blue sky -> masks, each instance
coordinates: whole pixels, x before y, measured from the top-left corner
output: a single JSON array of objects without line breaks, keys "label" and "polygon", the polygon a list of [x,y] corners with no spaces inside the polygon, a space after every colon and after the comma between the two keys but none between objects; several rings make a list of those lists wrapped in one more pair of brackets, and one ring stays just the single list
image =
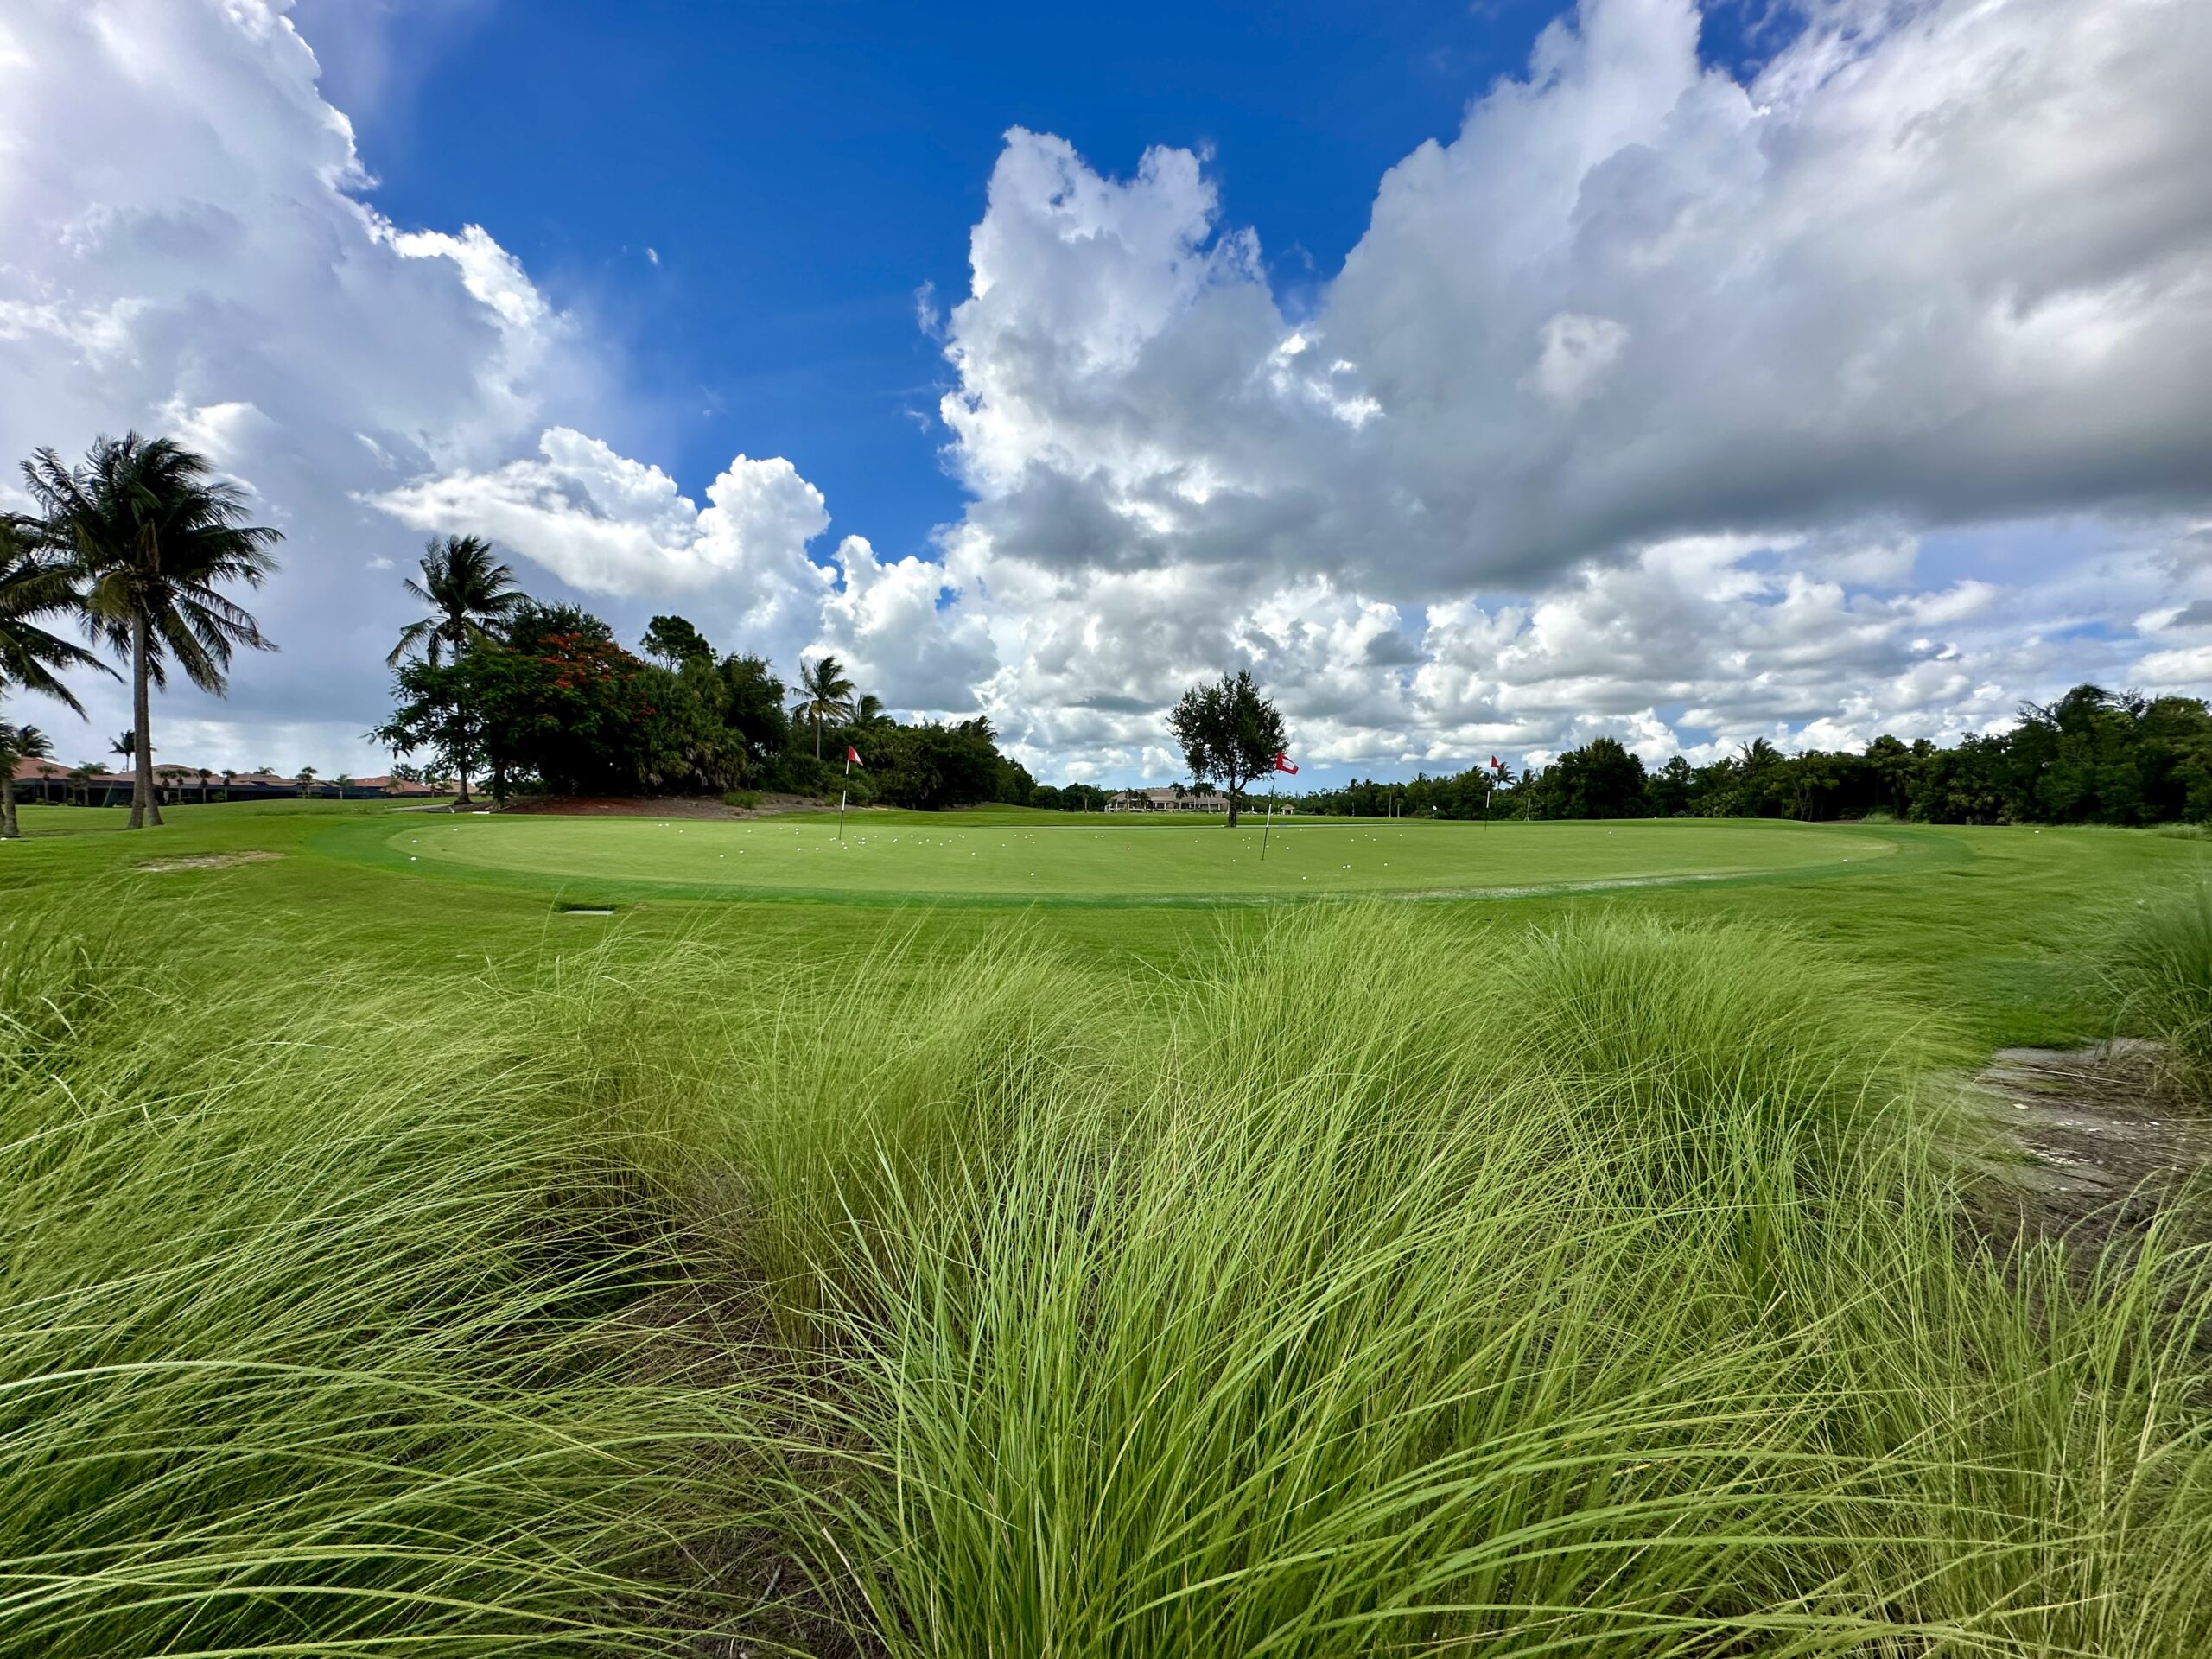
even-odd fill
[{"label": "blue sky", "polygon": [[2082,678],[2202,696],[2212,683],[2212,9],[2179,0],[1582,1],[1579,5],[728,5],[504,0],[20,0],[0,25],[0,448],[11,456],[132,426],[178,432],[247,485],[290,540],[261,611],[285,652],[244,666],[227,700],[170,699],[171,755],[372,770],[389,642],[410,615],[398,582],[426,533],[490,536],[534,593],[591,604],[629,638],[670,608],[782,670],[833,651],[893,707],[921,717],[986,714],[1040,777],[1160,781],[1177,769],[1160,716],[1184,683],[1247,665],[1281,698],[1315,777],[1452,769],[1497,752],[1521,762],[1608,732],[1647,755],[1966,734]]},{"label": "blue sky", "polygon": [[[965,285],[968,238],[1005,130],[1019,125],[1065,137],[1100,167],[1123,173],[1154,143],[1205,150],[1235,219],[1257,230],[1274,285],[1291,309],[1338,268],[1364,229],[1380,174],[1423,140],[1449,138],[1471,95],[1518,67],[1555,8],[1544,4],[1137,4],[1101,12],[1028,4],[601,4],[558,0],[475,6],[423,29],[429,9],[402,0],[368,51],[343,29],[317,44],[332,101],[350,114],[378,184],[371,199],[401,224],[482,223],[562,303],[581,307],[628,345],[639,399],[635,428],[606,435],[652,454],[697,488],[735,452],[787,454],[888,555],[926,551],[931,528],[957,516],[961,492],[938,462],[935,402],[948,380],[938,345],[917,326],[917,290],[957,298]],[[312,44],[322,19],[308,7],[300,21]]]}]

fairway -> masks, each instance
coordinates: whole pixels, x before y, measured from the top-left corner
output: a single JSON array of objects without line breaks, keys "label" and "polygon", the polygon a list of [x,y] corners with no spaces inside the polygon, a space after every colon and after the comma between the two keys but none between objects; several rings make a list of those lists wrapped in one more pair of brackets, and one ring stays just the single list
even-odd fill
[{"label": "fairway", "polygon": [[1543,823],[1277,823],[1262,849],[1263,825],[1250,821],[1231,832],[1223,823],[1010,824],[874,813],[849,820],[841,838],[834,821],[537,817],[419,819],[387,832],[364,849],[423,874],[486,874],[543,881],[632,884],[696,894],[886,896],[992,901],[1250,901],[1335,894],[1467,896],[1726,877],[1872,862],[1896,853],[1898,842],[1872,830],[1770,822],[1675,820]]}]

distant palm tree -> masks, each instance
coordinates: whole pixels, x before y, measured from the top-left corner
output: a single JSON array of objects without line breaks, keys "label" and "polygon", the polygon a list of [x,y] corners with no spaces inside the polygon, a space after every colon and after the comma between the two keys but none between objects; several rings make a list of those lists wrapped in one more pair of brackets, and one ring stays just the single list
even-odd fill
[{"label": "distant palm tree", "polygon": [[234,769],[225,768],[220,774],[226,785],[226,801],[237,774]]},{"label": "distant palm tree", "polygon": [[68,780],[75,788],[79,800],[82,804],[90,805],[90,789],[92,780],[99,775],[102,770],[97,764],[88,763],[70,770],[67,776]]},{"label": "distant palm tree", "polygon": [[160,782],[172,791],[180,791],[181,780],[190,775],[188,769],[175,766],[165,766],[156,769],[156,776]]},{"label": "distant palm tree", "polygon": [[44,547],[65,552],[71,578],[83,586],[87,621],[100,639],[130,662],[137,740],[130,829],[162,823],[152,781],[149,690],[165,686],[172,661],[203,692],[221,696],[234,648],[273,649],[251,615],[219,589],[230,582],[257,588],[276,567],[270,550],[283,538],[279,531],[243,523],[247,496],[238,486],[216,481],[207,460],[171,440],[130,434],[121,440],[99,438],[80,467],[67,467],[53,449],[42,449],[23,467],[29,488],[41,512],[35,536]]},{"label": "distant palm tree", "polygon": [[201,804],[207,804],[209,799],[209,788],[213,773],[211,769],[202,767],[198,769],[196,773],[201,790]]},{"label": "distant palm tree", "polygon": [[317,774],[315,768],[310,766],[302,767],[296,775],[295,780],[298,786],[302,798],[306,798],[315,780]]},{"label": "distant palm tree", "polygon": [[134,732],[127,728],[111,741],[110,753],[129,759],[135,758],[137,752],[136,736]]},{"label": "distant palm tree", "polygon": [[49,758],[54,752],[47,734],[35,726],[0,723],[0,839],[19,839],[14,781],[16,768],[22,761]]},{"label": "distant palm tree", "polygon": [[796,717],[810,722],[814,728],[816,760],[821,759],[821,734],[825,721],[850,719],[853,710],[850,699],[855,688],[835,656],[824,655],[810,666],[802,664],[799,676],[802,692],[805,694],[795,712]]},{"label": "distant palm tree", "polygon": [[347,790],[355,786],[355,781],[350,775],[341,772],[333,781],[340,799],[344,800]]},{"label": "distant palm tree", "polygon": [[873,730],[889,721],[889,716],[880,699],[874,694],[867,694],[859,698],[853,717],[853,724],[864,730]]},{"label": "distant palm tree", "polygon": [[396,666],[409,652],[420,646],[432,667],[438,665],[442,648],[448,648],[456,658],[474,646],[497,639],[496,630],[527,598],[515,585],[510,567],[494,562],[491,545],[477,537],[432,537],[420,563],[423,580],[405,579],[406,592],[433,609],[433,614],[408,626],[387,658],[387,666]]},{"label": "distant palm tree", "polygon": [[57,669],[89,666],[112,674],[92,652],[37,626],[37,619],[83,613],[82,584],[73,577],[65,556],[38,545],[35,527],[11,515],[0,515],[0,690],[11,686],[52,697],[81,716],[85,712],[74,695],[54,674]]}]

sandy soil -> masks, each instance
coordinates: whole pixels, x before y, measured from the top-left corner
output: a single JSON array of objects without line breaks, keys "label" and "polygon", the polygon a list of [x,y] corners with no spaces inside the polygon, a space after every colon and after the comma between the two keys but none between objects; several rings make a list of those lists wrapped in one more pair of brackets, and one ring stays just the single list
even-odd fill
[{"label": "sandy soil", "polygon": [[2018,1155],[1994,1155],[1984,1162],[1991,1176],[1979,1221],[1993,1230],[2068,1236],[2092,1251],[2117,1234],[2139,1232],[2171,1204],[2190,1176],[2212,1163],[2212,1120],[2159,1091],[2155,1085],[2155,1046],[2122,1039],[2075,1050],[2000,1049],[1973,1085],[1983,1114]]},{"label": "sandy soil", "polygon": [[230,853],[193,855],[142,862],[135,868],[146,873],[172,873],[188,870],[219,868],[280,860],[283,855],[273,852],[248,850]]}]

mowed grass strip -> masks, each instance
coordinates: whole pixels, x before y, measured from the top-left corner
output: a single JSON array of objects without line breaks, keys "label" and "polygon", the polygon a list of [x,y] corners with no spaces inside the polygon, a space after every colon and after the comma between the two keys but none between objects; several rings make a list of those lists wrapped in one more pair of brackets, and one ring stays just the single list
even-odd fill
[{"label": "mowed grass strip", "polygon": [[1895,855],[1898,841],[1868,829],[1713,820],[1496,824],[1280,822],[1269,831],[1256,819],[1230,831],[1224,823],[993,824],[944,817],[853,815],[840,836],[834,821],[524,817],[416,821],[384,838],[388,855],[435,868],[459,867],[563,880],[614,880],[704,893],[792,892],[1040,900],[1292,899],[1333,893],[1477,893],[1735,875],[1877,861]]}]

